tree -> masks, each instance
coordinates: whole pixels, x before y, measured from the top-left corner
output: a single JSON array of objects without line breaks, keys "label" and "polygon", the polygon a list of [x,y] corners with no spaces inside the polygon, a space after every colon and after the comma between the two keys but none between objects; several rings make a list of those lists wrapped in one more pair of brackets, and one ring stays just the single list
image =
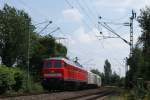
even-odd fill
[{"label": "tree", "polygon": [[[40,70],[42,66],[42,63],[43,59],[48,58],[51,54],[56,55],[58,54],[63,56],[65,57],[67,53],[67,49],[63,44],[59,43],[57,43],[55,38],[50,35],[44,36],[42,36],[36,33],[34,25],[32,25],[31,20],[31,19],[27,13],[26,13],[22,10],[18,10],[13,7],[11,7],[6,4],[2,10],[0,10],[0,56],[2,59],[2,64],[3,64],[7,66],[12,66],[14,63],[23,69],[27,70],[28,52],[29,49],[29,55],[30,55],[29,59],[30,63],[29,68],[30,66],[30,74],[35,75],[33,76],[39,77]],[[30,44],[30,49],[29,46],[29,42]],[[33,79],[38,79],[36,78],[35,78]],[[29,40],[30,38],[30,42]]]},{"label": "tree", "polygon": [[[106,67],[106,70],[108,70],[109,69],[109,71],[105,71],[106,73],[101,73],[98,69],[92,69],[91,72],[96,74],[100,76],[102,81],[102,85],[115,85],[115,86],[122,86],[123,80],[121,80],[120,76],[116,74],[116,72],[113,72],[113,75],[111,71],[111,67],[110,67],[107,69],[107,67]],[[107,66],[111,66],[110,63],[108,62],[108,60],[105,61],[106,64],[107,64]],[[106,73],[109,73],[109,74],[106,74]],[[109,68],[110,68],[110,69]],[[123,79],[123,78],[122,78]]]},{"label": "tree", "polygon": [[130,70],[127,72],[126,77],[126,85],[132,87],[133,87],[133,83],[135,86],[135,84],[137,80],[137,78],[141,78],[145,80],[150,80],[150,51],[150,9],[149,7],[145,7],[147,8],[141,10],[140,16],[138,16],[138,21],[140,25],[140,26],[142,29],[142,34],[139,38],[138,42],[137,42],[133,51],[133,55],[127,60],[127,64],[130,66]]},{"label": "tree", "polygon": [[39,77],[43,62],[44,59],[50,57],[50,55],[60,55],[64,57],[66,57],[67,53],[67,48],[63,45],[61,43],[57,43],[55,39],[56,38],[51,37],[53,36],[47,35],[49,36],[37,36],[37,41],[33,44],[32,49],[33,52],[30,59],[30,68],[31,74],[38,78],[34,78],[36,79],[40,79],[37,77]]},{"label": "tree", "polygon": [[140,26],[142,29],[142,34],[140,38],[139,39],[140,43],[143,44],[142,50],[143,48],[144,63],[145,68],[146,72],[145,73],[147,77],[146,80],[150,80],[150,77],[147,76],[150,76],[150,7],[146,7],[146,8],[141,10],[141,13],[139,17],[138,18],[139,24],[140,22]]},{"label": "tree", "polygon": [[32,34],[34,30],[34,26],[31,23],[31,19],[28,15],[27,13],[26,13],[22,10],[17,10],[13,7],[11,7],[6,4],[2,10],[0,10],[0,55],[2,59],[2,63],[8,66],[12,66],[14,63],[19,62],[17,63],[22,62],[26,63],[27,57],[28,41],[29,37],[29,33],[31,33]]},{"label": "tree", "polygon": [[[40,73],[42,65],[43,60],[51,55],[60,55],[64,57],[66,57],[67,53],[67,49],[63,44],[59,43],[57,43],[56,39],[50,35],[46,36],[42,36],[36,33],[34,25],[32,25],[30,16],[22,10],[18,10],[13,7],[11,7],[6,4],[3,9],[0,9],[0,56],[2,59],[2,64],[7,66],[4,68],[2,67],[0,71],[0,76],[1,74],[0,81],[0,90],[4,90],[0,92],[1,93],[2,93],[8,90],[12,90],[19,91],[21,88],[25,90],[29,90],[27,89],[31,87],[24,87],[25,86],[33,84],[31,83],[35,83],[34,85],[31,89],[37,86],[37,88],[42,87],[36,83],[35,82],[39,81],[40,79]],[[26,72],[27,68],[28,54],[28,49],[29,51],[29,59],[30,63],[29,65],[30,75],[31,75],[29,80],[26,80],[27,76],[25,79],[23,76],[24,73],[19,72],[11,73],[14,71],[8,71],[14,68],[7,68],[16,65],[14,69],[20,68],[24,72]],[[30,49],[29,46],[29,42],[30,44]],[[18,70],[13,70],[16,71]]]},{"label": "tree", "polygon": [[110,84],[112,72],[111,68],[111,64],[110,63],[106,58],[104,66],[104,70],[105,82],[106,84]]},{"label": "tree", "polygon": [[116,74],[118,73],[114,72],[113,73],[111,76],[111,84],[114,85],[119,85],[120,83],[120,76]]}]

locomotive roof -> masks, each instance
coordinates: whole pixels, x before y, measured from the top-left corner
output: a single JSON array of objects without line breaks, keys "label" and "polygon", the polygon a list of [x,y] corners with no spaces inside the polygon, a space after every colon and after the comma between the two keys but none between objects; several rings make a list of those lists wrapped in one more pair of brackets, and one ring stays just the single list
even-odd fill
[{"label": "locomotive roof", "polygon": [[62,60],[66,62],[68,64],[78,67],[82,69],[84,69],[82,65],[77,62],[76,64],[75,62],[68,60],[70,59],[67,59],[63,57],[50,57],[52,58],[48,58],[44,60]]}]

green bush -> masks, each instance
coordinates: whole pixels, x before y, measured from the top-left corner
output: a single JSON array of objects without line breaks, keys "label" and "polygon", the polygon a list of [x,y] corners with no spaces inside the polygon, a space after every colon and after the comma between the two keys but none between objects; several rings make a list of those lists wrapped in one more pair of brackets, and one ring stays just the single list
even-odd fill
[{"label": "green bush", "polygon": [[18,91],[23,88],[23,83],[24,81],[23,80],[25,79],[24,72],[18,69],[16,69],[14,73],[14,79],[16,83],[13,85],[13,90]]},{"label": "green bush", "polygon": [[8,67],[4,65],[0,65],[0,94],[6,94],[4,93],[9,92],[9,94],[17,93],[32,92],[43,92],[43,89],[40,83],[41,82],[35,82],[33,81],[34,77],[30,76],[28,80],[27,76],[26,71],[22,70],[18,67]]},{"label": "green bush", "polygon": [[0,65],[0,94],[5,93],[5,92],[15,90],[13,91],[18,91],[22,88],[23,84],[23,78],[24,80],[23,73],[24,72],[19,69],[20,68],[8,67],[4,65]]},{"label": "green bush", "polygon": [[14,76],[10,69],[10,68],[7,67],[3,65],[0,65],[0,93],[4,93],[8,90],[11,90],[13,84],[14,86],[15,83]]}]

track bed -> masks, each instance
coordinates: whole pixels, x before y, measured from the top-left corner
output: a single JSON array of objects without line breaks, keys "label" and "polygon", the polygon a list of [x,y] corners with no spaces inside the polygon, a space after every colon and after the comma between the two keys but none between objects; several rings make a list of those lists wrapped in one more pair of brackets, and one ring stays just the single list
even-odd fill
[{"label": "track bed", "polygon": [[106,87],[101,87],[103,88],[95,89],[91,89],[79,91],[73,91],[57,92],[45,93],[39,94],[23,95],[16,97],[10,97],[0,98],[0,100],[99,100],[99,98],[101,98],[105,96],[112,95],[115,93],[114,89]]}]

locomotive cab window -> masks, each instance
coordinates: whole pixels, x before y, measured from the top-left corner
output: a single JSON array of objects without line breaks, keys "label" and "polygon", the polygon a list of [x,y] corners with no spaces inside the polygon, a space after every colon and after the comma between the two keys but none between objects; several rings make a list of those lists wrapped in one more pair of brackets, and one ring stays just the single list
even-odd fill
[{"label": "locomotive cab window", "polygon": [[57,68],[61,68],[62,67],[62,63],[57,61],[54,63],[54,67]]},{"label": "locomotive cab window", "polygon": [[53,67],[52,66],[52,62],[45,62],[44,67],[49,68]]}]

